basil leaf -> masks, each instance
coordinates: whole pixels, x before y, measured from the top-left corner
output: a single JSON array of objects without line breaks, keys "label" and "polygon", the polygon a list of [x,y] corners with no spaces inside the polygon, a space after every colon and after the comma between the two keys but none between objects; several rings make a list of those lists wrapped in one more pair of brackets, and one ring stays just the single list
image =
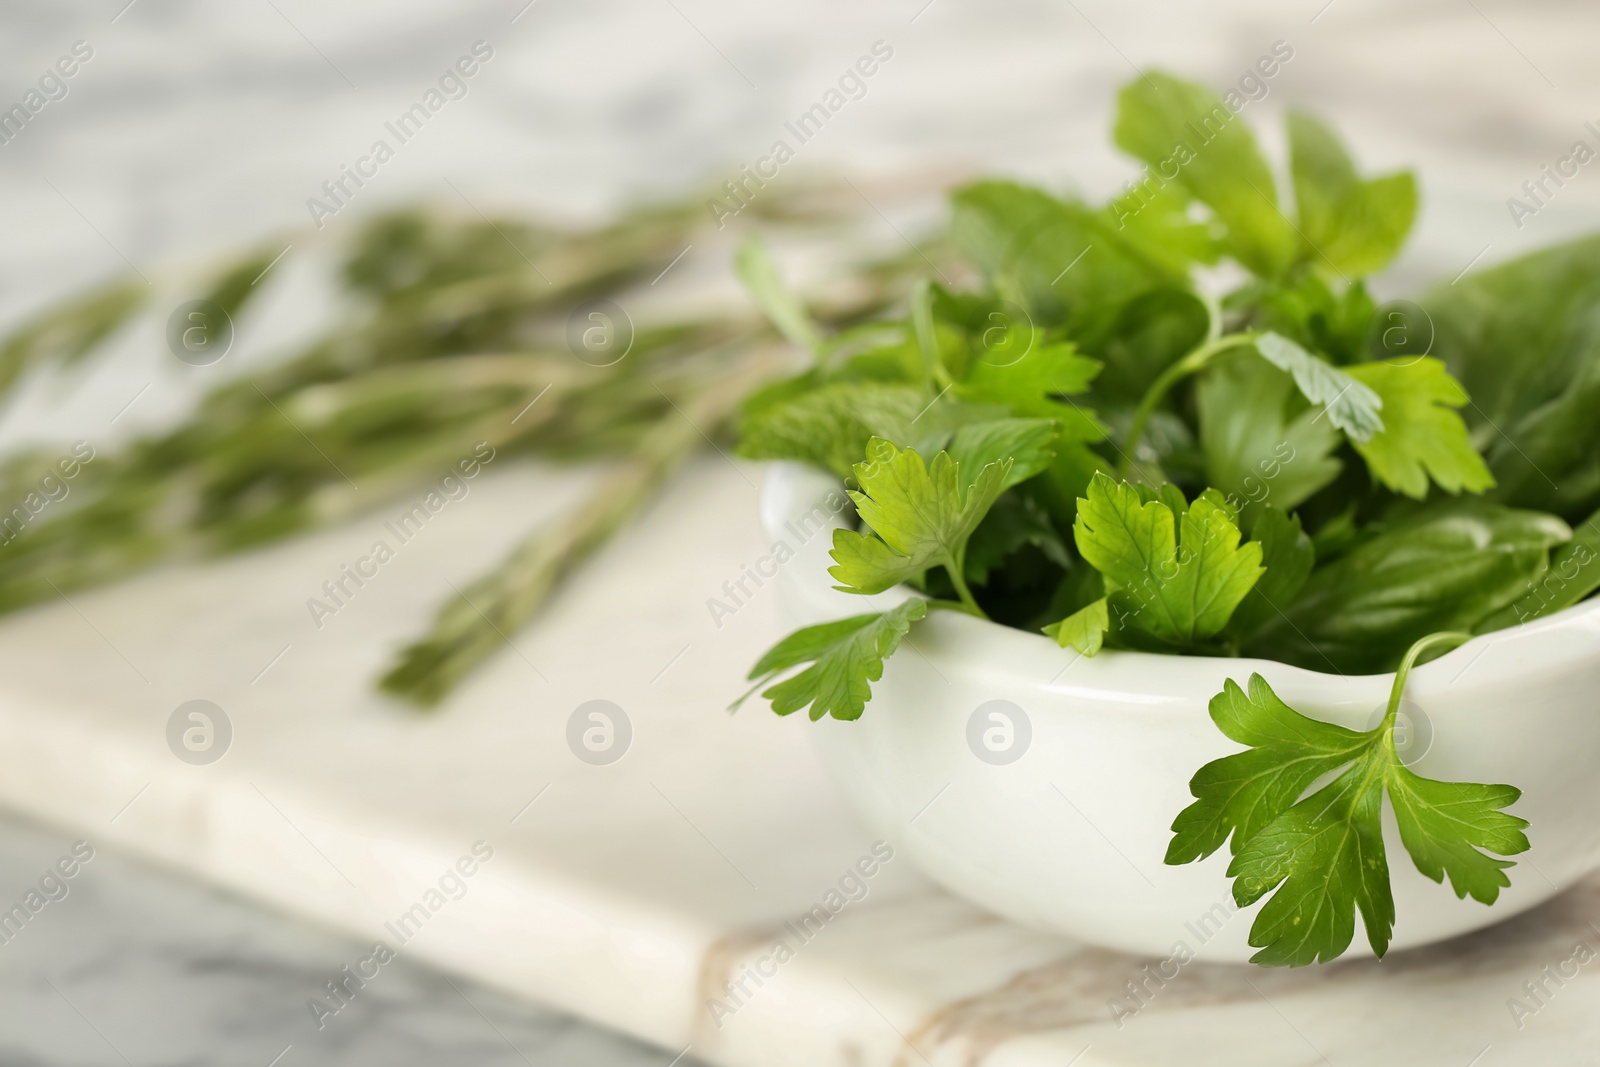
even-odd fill
[{"label": "basil leaf", "polygon": [[1377,674],[1393,669],[1404,649],[1423,636],[1440,631],[1468,631],[1521,596],[1546,570],[1550,548],[1570,539],[1570,528],[1554,516],[1475,501],[1446,508],[1434,508],[1366,542],[1316,571],[1284,616],[1268,621],[1258,637],[1245,648],[1245,654],[1277,659],[1313,670]]},{"label": "basil leaf", "polygon": [[1499,435],[1495,427],[1509,429],[1535,408],[1560,396],[1600,358],[1596,310],[1600,305],[1600,235],[1549,248],[1493,268],[1473,271],[1451,283],[1441,285],[1422,303],[1436,330],[1435,350],[1476,403],[1469,417],[1478,438],[1486,442]]},{"label": "basil leaf", "polygon": [[1579,603],[1600,587],[1600,511],[1575,528],[1572,540],[1560,546],[1551,556],[1548,570],[1535,581],[1529,583],[1527,593],[1505,608],[1484,620],[1476,627],[1476,632],[1485,633],[1542,618]]}]

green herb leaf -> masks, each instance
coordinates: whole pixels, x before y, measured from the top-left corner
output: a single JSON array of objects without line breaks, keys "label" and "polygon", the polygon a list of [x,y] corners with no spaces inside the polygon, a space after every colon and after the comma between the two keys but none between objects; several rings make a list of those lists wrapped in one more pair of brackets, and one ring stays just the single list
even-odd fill
[{"label": "green herb leaf", "polygon": [[1358,444],[1364,443],[1385,427],[1381,411],[1384,401],[1373,389],[1356,378],[1312,354],[1294,342],[1270,331],[1256,339],[1256,349],[1268,361],[1291,375],[1297,387],[1307,400],[1324,408],[1330,421]]},{"label": "green herb leaf", "polygon": [[1150,181],[1111,201],[1106,210],[1121,237],[1134,249],[1175,273],[1186,273],[1195,264],[1214,264],[1222,251],[1214,227],[1208,220],[1196,219],[1190,211],[1193,201],[1186,188],[1176,183],[1162,186]]},{"label": "green herb leaf", "polygon": [[810,664],[805,670],[763,691],[777,715],[786,715],[809,706],[812,721],[829,714],[840,720],[858,719],[871,696],[871,684],[881,679],[884,660],[894,653],[914,622],[925,617],[928,602],[915,597],[886,612],[864,614],[801,629],[787,636],[760,658],[748,677],[759,686],[778,674],[806,662]]},{"label": "green herb leaf", "polygon": [[836,563],[829,571],[843,592],[874,594],[918,576],[931,567],[944,565],[959,586],[964,584],[963,563],[966,542],[1003,489],[1013,466],[1009,459],[987,464],[965,490],[964,475],[948,452],[940,452],[929,466],[915,450],[900,450],[887,440],[874,439],[867,448],[868,461],[854,468],[861,491],[850,491],[861,519],[873,535],[835,529],[832,556]]},{"label": "green herb leaf", "polygon": [[149,287],[138,280],[121,279],[73,296],[28,320],[0,344],[0,393],[5,393],[28,369],[54,361],[68,366],[86,357],[136,315],[149,300]]},{"label": "green herb leaf", "polygon": [[1441,283],[1423,303],[1436,333],[1433,348],[1472,397],[1464,412],[1472,438],[1488,452],[1490,469],[1499,485],[1494,497],[1507,505],[1551,510],[1576,523],[1600,504],[1600,421],[1592,417],[1600,398],[1600,237],[1589,237],[1547,248],[1502,265],[1473,270],[1453,284]]},{"label": "green herb leaf", "polygon": [[[1244,907],[1273,892],[1252,926],[1249,944],[1262,950],[1251,959],[1258,964],[1298,966],[1333,959],[1347,948],[1353,936],[1355,913],[1359,908],[1370,944],[1381,958],[1389,944],[1395,916],[1382,828],[1382,801],[1386,790],[1400,826],[1402,842],[1420,871],[1438,883],[1447,873],[1457,896],[1492,903],[1509,881],[1503,870],[1514,864],[1485,854],[1513,855],[1528,849],[1524,820],[1501,812],[1521,795],[1511,786],[1436,781],[1418,776],[1402,764],[1393,745],[1393,713],[1372,731],[1356,732],[1306,717],[1283,702],[1260,675],[1251,676],[1248,694],[1230,679],[1210,704],[1211,717],[1224,734],[1248,749],[1204,765],[1190,783],[1195,802],[1178,815],[1165,862],[1179,864],[1204,858],[1231,839],[1235,901]],[[1331,782],[1302,799],[1302,795],[1318,778],[1345,767]],[[1403,674],[1395,686],[1395,702],[1404,686]]]},{"label": "green herb leaf", "polygon": [[1527,593],[1505,608],[1483,620],[1474,628],[1476,633],[1485,633],[1532,621],[1555,613],[1578,603],[1600,588],[1600,511],[1574,529],[1573,538],[1552,552],[1547,571],[1535,581],[1529,581]]},{"label": "green herb leaf", "polygon": [[1351,768],[1320,790],[1282,814],[1245,844],[1228,868],[1236,901],[1242,908],[1273,892],[1251,926],[1250,945],[1260,949],[1250,961],[1262,966],[1302,966],[1333,959],[1344,952],[1352,940],[1356,912],[1359,907],[1370,945],[1380,959],[1385,953],[1392,934],[1395,914],[1381,824],[1383,781],[1381,766],[1364,753]]},{"label": "green herb leaf", "polygon": [[1414,175],[1404,172],[1363,181],[1342,144],[1330,128],[1306,113],[1291,112],[1288,119],[1292,174],[1301,231],[1309,248],[1306,257],[1312,265],[1325,265],[1337,273],[1364,276],[1379,271],[1393,259],[1412,227],[1417,207],[1417,191]]},{"label": "green herb leaf", "polygon": [[989,465],[1009,461],[1010,465],[1001,487],[1003,491],[1036,475],[1050,467],[1055,455],[1052,445],[1057,436],[1057,423],[1049,419],[1013,418],[970,423],[957,429],[947,449],[961,472],[961,491],[969,493]]},{"label": "green herb leaf", "polygon": [[[1093,412],[1068,398],[1087,389],[1101,366],[1097,361],[1081,357],[1070,343],[1034,345],[1013,362],[992,362],[987,356],[973,361],[964,379],[952,385],[951,393],[963,403],[974,405],[1006,405],[1015,416],[1052,419],[1059,428],[1053,447],[1056,456],[1055,469],[1073,487],[1069,492],[1077,491],[1075,472],[1094,470],[1100,462],[1086,444],[1105,439],[1108,431]],[[1017,473],[1013,479],[1020,482],[1025,475]]]},{"label": "green herb leaf", "polygon": [[1535,408],[1562,394],[1600,355],[1600,347],[1594,343],[1594,309],[1600,305],[1600,236],[1592,236],[1544,249],[1492,268],[1477,268],[1452,282],[1442,282],[1423,303],[1437,332],[1435,349],[1475,401],[1474,428],[1494,435],[1493,426],[1512,427]]},{"label": "green herb leaf", "polygon": [[1105,428],[1090,412],[1065,398],[1086,392],[1100,368],[1100,362],[1079,355],[1071,343],[1035,345],[1014,362],[998,363],[983,357],[975,360],[964,378],[951,387],[957,397],[976,403],[1006,404],[1016,416],[1055,419],[1061,424],[1064,439],[1075,441],[1099,441],[1106,436]]},{"label": "green herb leaf", "polygon": [[1102,597],[1057,623],[1045,627],[1043,633],[1056,639],[1061,647],[1072,647],[1085,656],[1092,657],[1098,653],[1103,645],[1105,635],[1110,628],[1110,622],[1107,597]]},{"label": "green herb leaf", "polygon": [[1227,227],[1225,246],[1244,265],[1261,276],[1281,275],[1293,262],[1298,244],[1296,235],[1279,208],[1272,173],[1248,127],[1211,90],[1160,72],[1151,72],[1128,83],[1120,93],[1114,135],[1117,146],[1150,165],[1153,183],[1160,184],[1168,171],[1176,169],[1176,180],[1214,211]]},{"label": "green herb leaf", "polygon": [[1108,593],[1132,628],[1169,645],[1187,646],[1219,634],[1240,602],[1262,573],[1260,545],[1241,543],[1234,515],[1218,494],[1207,493],[1188,505],[1176,487],[1166,486],[1158,499],[1144,500],[1136,487],[1097,473],[1089,487],[1087,497],[1079,500],[1074,536],[1080,555],[1106,578]]},{"label": "green herb leaf", "polygon": [[1349,376],[1369,387],[1382,402],[1383,428],[1368,438],[1351,438],[1376,480],[1416,500],[1426,497],[1429,478],[1449,493],[1481,492],[1495,484],[1492,476],[1470,439],[1465,423],[1453,409],[1467,403],[1467,393],[1436,358],[1417,358],[1407,361],[1367,363],[1349,368]]},{"label": "green herb leaf", "polygon": [[1260,359],[1230,358],[1207,369],[1195,388],[1207,484],[1234,500],[1248,516],[1269,502],[1285,511],[1293,509],[1338,477],[1342,464],[1332,455],[1341,443],[1341,435],[1321,408],[1311,406],[1300,396],[1290,375]]},{"label": "green herb leaf", "polygon": [[753,460],[784,460],[807,463],[829,471],[842,480],[849,479],[872,438],[899,439],[928,402],[921,389],[911,385],[855,382],[826,385],[793,399],[767,405],[743,422],[737,453]]},{"label": "green herb leaf", "polygon": [[1447,874],[1458,899],[1470,895],[1481,904],[1494,904],[1500,890],[1511,885],[1504,871],[1515,863],[1486,856],[1484,851],[1513,856],[1531,847],[1523,831],[1528,822],[1500,811],[1520,798],[1521,791],[1513,786],[1442,782],[1417,776],[1395,758],[1388,765],[1387,789],[1405,848],[1420,872],[1439,884]]},{"label": "green herb leaf", "polygon": [[1496,484],[1495,498],[1504,503],[1548,510],[1576,518],[1600,502],[1600,420],[1594,417],[1600,406],[1600,329],[1596,334],[1580,347],[1591,361],[1581,368],[1557,396],[1533,409],[1502,433],[1492,427],[1484,427],[1494,434],[1486,460]]},{"label": "green herb leaf", "polygon": [[1549,549],[1570,539],[1570,528],[1552,515],[1464,501],[1452,507],[1432,509],[1361,544],[1316,571],[1281,617],[1269,618],[1244,652],[1324,672],[1377,673],[1394,669],[1400,651],[1426,634],[1441,631],[1467,631],[1519,598],[1546,571]]},{"label": "green herb leaf", "polygon": [[814,354],[821,348],[822,340],[821,333],[799,300],[785,284],[766,244],[757,237],[751,237],[741,244],[735,253],[735,271],[767,317],[785,338],[798,347]]},{"label": "green herb leaf", "polygon": [[[1223,309],[1240,319],[1241,328],[1278,333],[1340,366],[1367,360],[1376,353],[1386,356],[1426,354],[1426,346],[1432,342],[1431,329],[1410,329],[1407,315],[1390,309],[1387,326],[1374,336],[1376,305],[1359,278],[1336,293],[1323,275],[1308,270],[1286,279],[1249,283],[1224,298]],[[1396,332],[1397,323],[1406,324]]]},{"label": "green herb leaf", "polygon": [[1242,643],[1269,623],[1280,618],[1284,608],[1293,602],[1307,582],[1316,562],[1316,551],[1311,538],[1304,533],[1298,516],[1291,516],[1275,506],[1267,506],[1260,510],[1249,530],[1251,541],[1262,545],[1262,564],[1266,571],[1235,610],[1226,631]]},{"label": "green herb leaf", "polygon": [[1096,397],[1127,404],[1137,404],[1153,381],[1173,363],[1205,341],[1212,314],[1203,301],[1188,291],[1172,288],[1153,290],[1131,301],[1123,307],[1109,335],[1097,354],[1105,364],[1092,383]]},{"label": "green herb leaf", "polygon": [[1035,325],[1064,327],[1074,340],[1091,347],[1103,336],[1124,303],[1151,289],[1188,285],[1184,272],[1168,268],[1126,243],[1107,214],[1078,202],[1059,199],[1037,189],[1008,182],[984,181],[962,188],[953,195],[950,240],[973,265],[1000,290],[1014,293],[1037,319]]},{"label": "green herb leaf", "polygon": [[1231,837],[1235,854],[1266,825],[1290,808],[1317,778],[1349,761],[1367,744],[1361,734],[1303,716],[1281,701],[1259,674],[1250,677],[1248,694],[1231,678],[1209,704],[1210,717],[1225,736],[1250,748],[1204,765],[1194,776],[1190,789],[1197,800],[1177,816],[1165,860],[1169,864],[1187,863],[1209,856]]}]

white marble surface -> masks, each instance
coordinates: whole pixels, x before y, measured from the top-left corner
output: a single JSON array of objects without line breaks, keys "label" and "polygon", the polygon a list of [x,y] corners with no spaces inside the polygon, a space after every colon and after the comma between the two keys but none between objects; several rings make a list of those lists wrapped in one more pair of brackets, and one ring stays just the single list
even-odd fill
[{"label": "white marble surface", "polygon": [[[958,1063],[988,1053],[997,1064],[1081,1063],[1125,1065],[1188,1062],[1264,1066],[1298,1061],[1464,1063],[1488,1046],[1507,1062],[1572,1062],[1596,1038],[1600,985],[1584,966],[1519,1030],[1506,1003],[1582,942],[1600,945],[1600,886],[1592,883],[1490,933],[1437,948],[1291,975],[1195,962],[1120,1028],[1106,1006],[1148,962],[1037,935],[946,897],[891,859],[867,883],[869,891],[805,944],[783,926],[808,912],[872,846],[827,782],[803,722],[721,711],[742,666],[775,631],[774,605],[760,596],[718,630],[703,605],[708,592],[762,548],[747,471],[711,456],[684,474],[649,513],[567,588],[552,610],[434,717],[409,716],[370,693],[386,649],[426,618],[437,595],[526,523],[563,506],[581,478],[526,469],[485,475],[458,510],[441,513],[392,566],[319,633],[303,606],[305,585],[371,540],[362,523],[216,566],[174,569],[27,613],[0,625],[1,802],[96,841],[149,855],[173,866],[452,971],[729,1067]],[[173,758],[165,732],[173,708],[194,697],[216,701],[234,724],[232,745],[217,763],[193,767]],[[564,738],[571,711],[592,698],[615,700],[633,722],[633,742],[619,762],[599,767],[578,760]],[[401,948],[390,928],[479,839],[495,853]],[[725,992],[782,939],[797,953],[735,1005]]]},{"label": "white marble surface", "polygon": [[[660,1067],[665,1061],[657,1048],[581,1023],[458,975],[450,979],[415,961],[397,961],[348,1010],[319,1031],[304,1004],[308,993],[369,950],[364,944],[173,873],[130,860],[103,844],[69,884],[68,892],[0,950],[0,1059],[10,1067],[110,1067],[192,1063],[288,1064],[372,1067],[436,1067],[443,1062],[508,1067],[529,1063],[621,1067]],[[0,900],[17,901],[81,838],[0,817]]]},{"label": "white marble surface", "polygon": [[[319,633],[302,603],[329,573],[369,543],[378,519],[204,570],[170,570],[0,623],[0,801],[38,818],[371,940],[479,838],[497,855],[403,953],[658,1043],[727,1065],[953,1063],[987,1051],[993,1064],[1322,1063],[1581,1063],[1594,1044],[1599,992],[1587,966],[1517,1030],[1506,1002],[1581,940],[1600,945],[1600,902],[1591,886],[1472,942],[1287,977],[1196,966],[1118,1031],[1104,1004],[1142,965],[1010,928],[935,892],[892,862],[850,909],[717,1031],[703,999],[870,847],[811,755],[805,724],[718,710],[776,625],[762,600],[715,630],[702,602],[759,551],[752,471],[703,461],[435,719],[408,718],[369,693],[390,648],[530,521],[573,500],[586,475],[497,470]],[[1248,116],[1274,120],[1288,102],[1314,106],[1342,125],[1372,166],[1418,165],[1426,196],[1419,238],[1386,285],[1453,273],[1600,223],[1600,179],[1585,172],[1519,232],[1504,203],[1600,115],[1600,72],[1590,56],[1600,11],[1580,3],[1335,0],[1196,4],[945,0],[777,7],[720,0],[493,0],[466,4],[110,2],[14,5],[0,13],[1,103],[12,100],[77,39],[96,49],[70,89],[0,153],[0,315],[129,267],[150,274],[307,224],[306,198],[477,38],[498,49],[465,100],[452,103],[351,206],[356,214],[420,196],[591,218],[639,195],[671,195],[732,173],[879,38],[897,50],[869,92],[808,146],[803,166],[867,176],[1000,170],[1106,193],[1131,171],[1106,145],[1110,97],[1137,65],[1161,64],[1223,84],[1281,38],[1297,55]],[[158,314],[131,330],[104,367],[32,384],[0,425],[0,438],[130,433],[173,416],[197,389],[269,353],[320,313],[318,293],[288,280],[274,314],[243,333],[231,359],[198,375],[165,355]],[[222,704],[238,728],[232,750],[209,768],[183,765],[165,748],[164,723],[176,704],[199,697]],[[634,749],[611,768],[580,764],[562,741],[571,709],[595,697],[617,701],[634,718]],[[117,980],[106,956],[82,964],[102,1000],[140,1004],[141,979]],[[7,1028],[30,1007],[48,967],[7,947],[0,964],[23,970],[28,997],[6,998]],[[92,1062],[92,1054],[26,1039],[13,1040],[16,1062]],[[135,1063],[221,1058],[200,1044],[127,1052]],[[141,1025],[181,1027],[190,1004],[151,1005]],[[226,1009],[256,1018],[244,991]]]}]

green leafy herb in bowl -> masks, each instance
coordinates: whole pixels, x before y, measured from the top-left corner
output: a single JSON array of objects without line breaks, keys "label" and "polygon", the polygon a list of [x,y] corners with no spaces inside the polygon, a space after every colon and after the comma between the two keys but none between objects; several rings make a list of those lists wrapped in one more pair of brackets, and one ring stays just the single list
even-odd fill
[{"label": "green leafy herb in bowl", "polygon": [[824,337],[780,286],[758,245],[744,250],[741,272],[772,319],[815,354],[810,368],[747,399],[739,426],[741,455],[820,467],[846,484],[858,521],[833,533],[831,576],[838,590],[870,599],[903,585],[917,594],[893,606],[800,629],[758,661],[750,677],[777,713],[857,720],[893,657],[942,611],[1054,637],[1068,661],[1114,650],[1192,657],[1247,657],[1340,676],[1395,672],[1389,702],[1366,732],[1333,725],[1287,704],[1259,674],[1229,681],[1209,703],[1215,726],[1247,750],[1204,764],[1189,783],[1195,801],[1174,820],[1165,862],[1186,865],[1230,844],[1232,897],[1240,908],[1268,898],[1249,933],[1256,963],[1294,965],[1335,958],[1349,946],[1358,909],[1373,952],[1385,953],[1396,918],[1382,828],[1386,804],[1418,872],[1488,905],[1509,885],[1510,857],[1529,849],[1515,786],[1422,778],[1400,757],[1395,726],[1412,667],[1473,637],[1559,612],[1599,588],[1600,427],[1593,425],[1600,245],[1582,242],[1488,272],[1412,305],[1380,309],[1362,281],[1398,254],[1418,207],[1412,175],[1363,176],[1333,132],[1300,113],[1288,120],[1292,208],[1245,123],[1205,88],[1155,73],[1122,90],[1115,127],[1116,144],[1150,166],[1105,206],[996,180],[956,191],[949,236],[981,281],[966,289],[925,281],[900,319],[866,322]]}]

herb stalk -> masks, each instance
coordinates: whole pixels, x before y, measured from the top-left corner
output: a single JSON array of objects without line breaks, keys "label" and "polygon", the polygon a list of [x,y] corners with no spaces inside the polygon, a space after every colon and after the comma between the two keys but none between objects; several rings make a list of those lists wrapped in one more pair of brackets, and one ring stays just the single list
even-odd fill
[{"label": "herb stalk", "polygon": [[1383,726],[1386,731],[1392,728],[1409,674],[1423,652],[1437,645],[1448,643],[1459,645],[1471,639],[1474,635],[1465,632],[1445,631],[1431,634],[1419,639],[1408,649],[1397,669],[1391,691]]},{"label": "herb stalk", "polygon": [[1255,333],[1238,333],[1206,341],[1166,368],[1146,390],[1137,408],[1124,444],[1120,473],[1123,480],[1131,480],[1135,470],[1137,449],[1150,418],[1172,387],[1180,381],[1204,368],[1214,357],[1233,348],[1253,344],[1256,339]]}]

